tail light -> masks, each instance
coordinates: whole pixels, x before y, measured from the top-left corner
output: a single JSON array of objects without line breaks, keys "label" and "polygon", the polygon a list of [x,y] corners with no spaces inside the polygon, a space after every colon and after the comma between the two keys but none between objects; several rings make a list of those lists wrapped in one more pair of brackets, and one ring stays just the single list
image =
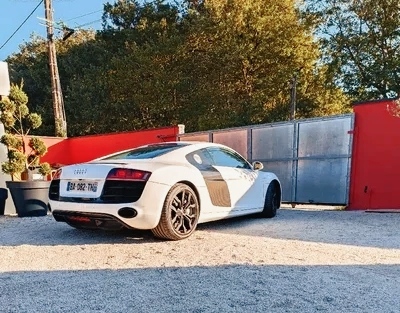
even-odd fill
[{"label": "tail light", "polygon": [[53,175],[52,179],[55,180],[59,180],[61,176],[62,170],[63,169],[58,169]]},{"label": "tail light", "polygon": [[106,180],[121,180],[142,181],[146,181],[150,178],[151,172],[133,169],[121,168],[113,168],[108,174]]}]

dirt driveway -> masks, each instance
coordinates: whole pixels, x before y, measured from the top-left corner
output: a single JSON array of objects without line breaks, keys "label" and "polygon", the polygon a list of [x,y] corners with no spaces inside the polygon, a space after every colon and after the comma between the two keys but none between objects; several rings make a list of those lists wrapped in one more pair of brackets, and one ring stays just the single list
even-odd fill
[{"label": "dirt driveway", "polygon": [[303,312],[400,312],[400,214],[393,213],[387,214],[322,210],[292,209],[280,209],[276,219],[249,217],[201,225],[191,238],[177,242],[167,242],[154,239],[149,231],[130,231],[116,233],[76,230],[65,224],[55,222],[51,216],[34,218],[0,217],[0,312],[7,312]]}]

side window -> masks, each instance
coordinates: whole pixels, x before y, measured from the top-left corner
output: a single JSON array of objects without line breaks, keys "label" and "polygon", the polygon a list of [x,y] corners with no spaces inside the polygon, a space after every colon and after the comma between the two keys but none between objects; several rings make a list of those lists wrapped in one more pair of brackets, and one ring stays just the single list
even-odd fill
[{"label": "side window", "polygon": [[232,151],[219,148],[211,148],[207,149],[213,159],[215,165],[218,166],[223,166],[237,168],[247,169],[251,169],[251,167],[247,161],[242,158],[239,154],[235,153]]},{"label": "side window", "polygon": [[186,155],[186,160],[187,158],[188,162],[195,166],[199,168],[204,168],[204,169],[212,166],[213,164],[213,160],[212,158],[206,149],[200,149],[202,150],[197,150]]},{"label": "side window", "polygon": [[210,165],[208,166],[212,166],[214,162],[212,157],[207,149],[201,149],[201,154],[205,164]]}]

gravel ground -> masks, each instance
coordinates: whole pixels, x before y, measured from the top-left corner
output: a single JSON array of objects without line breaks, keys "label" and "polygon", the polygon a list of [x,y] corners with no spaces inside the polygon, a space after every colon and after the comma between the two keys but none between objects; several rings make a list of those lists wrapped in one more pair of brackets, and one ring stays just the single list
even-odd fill
[{"label": "gravel ground", "polygon": [[168,242],[154,239],[149,231],[108,232],[76,230],[63,223],[56,223],[51,216],[34,218],[0,217],[0,312],[7,312],[375,312],[400,312],[400,214],[392,213],[384,214],[330,210],[290,209],[284,207],[273,220],[248,217],[200,225],[193,237],[177,242]]}]

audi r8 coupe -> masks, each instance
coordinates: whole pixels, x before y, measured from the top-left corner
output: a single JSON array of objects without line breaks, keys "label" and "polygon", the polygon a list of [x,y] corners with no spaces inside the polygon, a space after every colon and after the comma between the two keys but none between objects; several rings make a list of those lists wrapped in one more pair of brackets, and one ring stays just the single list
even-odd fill
[{"label": "audi r8 coupe", "polygon": [[179,240],[189,237],[195,230],[197,225],[201,223],[256,213],[262,217],[271,218],[275,216],[281,204],[281,183],[274,173],[263,171],[263,164],[257,160],[251,164],[237,152],[224,145],[206,142],[191,142],[177,141],[151,144],[116,153],[85,163],[61,167],[54,175],[49,190],[49,208],[56,221],[65,222],[76,228],[95,228],[115,230],[124,228],[137,229],[150,229],[156,237],[171,240]]}]

